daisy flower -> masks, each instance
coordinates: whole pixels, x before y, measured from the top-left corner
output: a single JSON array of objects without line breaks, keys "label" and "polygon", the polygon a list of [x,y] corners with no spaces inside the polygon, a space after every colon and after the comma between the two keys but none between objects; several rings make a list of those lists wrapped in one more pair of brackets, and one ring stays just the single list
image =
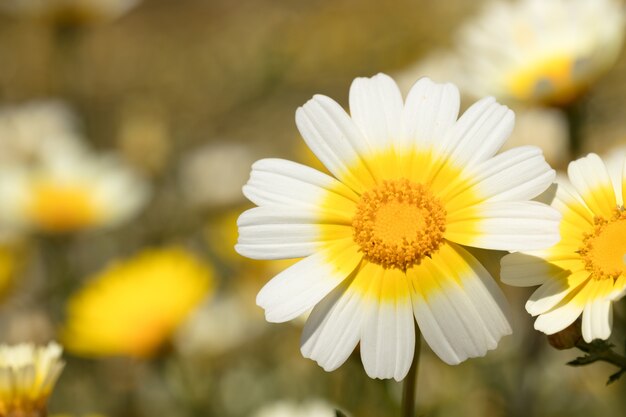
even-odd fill
[{"label": "daisy flower", "polygon": [[620,2],[613,0],[518,0],[514,2],[492,2],[484,13],[464,28],[460,33],[457,46],[462,61],[459,66],[465,79],[464,86],[478,97],[489,94],[507,100],[556,104],[567,104],[582,93],[615,63],[622,45],[625,19],[624,9]]},{"label": "daisy flower", "polygon": [[94,156],[86,152],[66,152],[62,149],[43,155],[43,161],[32,166],[18,165],[9,165],[0,169],[0,199],[5,202],[0,207],[0,223],[7,228],[21,230],[40,231],[46,233],[65,233],[89,229],[113,227],[131,218],[143,207],[149,195],[149,186],[128,167],[112,155]]},{"label": "daisy flower", "polygon": [[62,348],[52,341],[46,346],[36,346],[32,344],[6,345],[0,345],[0,416],[23,416],[46,415],[46,407],[48,398],[65,364],[61,359]]},{"label": "daisy flower", "polygon": [[622,158],[619,177],[612,180],[602,159],[594,153],[569,163],[568,178],[560,180],[552,206],[562,214],[560,228],[561,240],[550,249],[510,254],[502,259],[502,281],[512,286],[528,286],[541,285],[531,296],[526,305],[526,309],[532,316],[538,316],[533,327],[549,335],[561,331],[574,322],[582,313],[582,334],[585,341],[590,342],[595,339],[606,339],[610,336],[612,327],[612,303],[623,296],[626,285],[626,266],[623,259],[626,249],[626,213],[624,209],[624,199],[626,192],[623,179],[625,158]]},{"label": "daisy flower", "polygon": [[415,343],[415,319],[427,343],[446,363],[455,364],[495,348],[500,338],[511,332],[506,313],[506,301],[496,283],[465,246],[504,250],[544,248],[558,241],[558,212],[543,204],[529,200],[547,188],[555,176],[537,147],[520,147],[495,156],[513,128],[514,114],[490,97],[477,102],[458,119],[459,91],[453,84],[436,84],[425,77],[416,83],[404,101],[395,82],[381,73],[373,78],[357,78],[350,87],[350,116],[331,98],[318,94],[296,111],[296,123],[305,141],[333,176],[281,158],[256,161],[243,193],[258,206],[243,213],[238,220],[239,238],[236,250],[242,255],[256,259],[305,258],[277,275],[258,294],[257,301],[271,323],[289,321],[312,309],[302,336],[301,352],[328,370],[334,370],[344,362],[359,342],[363,364],[369,377],[403,379],[412,361]]},{"label": "daisy flower", "polygon": [[333,417],[337,415],[336,408],[321,400],[311,399],[300,403],[288,400],[283,400],[270,404],[264,406],[253,415],[253,417]]},{"label": "daisy flower", "polygon": [[213,270],[180,247],[155,250],[148,250],[130,259],[116,263],[94,277],[67,302],[67,320],[62,332],[62,338],[68,351],[85,356],[117,356],[148,357],[154,355],[178,327],[205,298],[213,288]]}]

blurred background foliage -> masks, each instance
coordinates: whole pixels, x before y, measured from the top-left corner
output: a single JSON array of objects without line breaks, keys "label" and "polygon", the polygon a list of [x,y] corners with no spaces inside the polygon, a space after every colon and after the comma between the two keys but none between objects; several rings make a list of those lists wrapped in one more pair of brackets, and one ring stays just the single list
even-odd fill
[{"label": "blurred background foliage", "polygon": [[[137,207],[110,224],[52,232],[35,226],[8,228],[0,250],[0,333],[3,342],[59,340],[66,323],[78,312],[66,305],[88,283],[149,249],[177,246],[202,265],[210,282],[199,289],[202,300],[185,306],[191,313],[158,333],[158,345],[148,354],[65,352],[67,365],[51,400],[50,414],[125,416],[249,416],[276,400],[303,403],[320,400],[360,417],[395,415],[399,408],[400,384],[367,379],[357,352],[339,369],[329,374],[299,354],[299,338],[303,321],[278,325],[267,324],[254,300],[257,292],[286,263],[249,261],[234,253],[237,215],[248,206],[240,192],[252,162],[261,157],[286,157],[315,165],[300,139],[294,123],[294,110],[316,93],[327,94],[346,106],[351,79],[383,71],[411,81],[428,74],[414,68],[416,62],[451,44],[456,27],[480,9],[482,2],[403,0],[387,3],[372,0],[300,1],[254,0],[146,0],[113,21],[82,12],[59,12],[27,18],[9,14],[0,15],[0,115],[0,143],[17,140],[15,112],[22,112],[27,128],[45,127],[42,118],[53,117],[70,126],[61,133],[78,137],[78,158],[114,155],[117,162],[106,177],[129,169],[140,186],[128,187],[105,202],[108,208],[137,198]],[[577,353],[550,349],[543,335],[535,332],[523,306],[531,290],[505,287],[514,315],[514,334],[504,339],[497,351],[454,367],[445,365],[424,346],[417,395],[420,413],[431,416],[621,416],[626,405],[626,381],[604,386],[612,367],[600,364],[576,370],[563,365]],[[582,150],[603,153],[626,142],[626,53],[586,97]],[[555,168],[563,169],[571,156],[564,138],[567,128],[560,121],[543,123],[543,112],[522,126],[516,143],[540,143]],[[148,298],[149,289],[136,289],[136,295],[102,300],[98,313],[104,318]],[[623,305],[617,305],[613,341],[622,346],[625,339]],[[33,103],[56,103],[56,116],[33,116]],[[0,155],[2,169],[32,163],[32,157],[7,160]],[[498,262],[478,251],[496,275]],[[49,129],[38,132],[28,134],[49,142]],[[39,153],[57,153],[63,145],[54,144]],[[136,308],[134,314],[144,317],[151,312]],[[180,291],[175,288],[164,299],[176,298]],[[93,328],[106,328],[94,318]]]}]

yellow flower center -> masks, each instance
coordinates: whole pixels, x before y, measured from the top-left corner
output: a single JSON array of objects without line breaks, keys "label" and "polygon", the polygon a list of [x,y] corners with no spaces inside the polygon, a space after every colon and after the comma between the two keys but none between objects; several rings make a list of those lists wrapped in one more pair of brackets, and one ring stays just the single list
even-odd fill
[{"label": "yellow flower center", "polygon": [[599,216],[595,218],[593,232],[584,234],[583,245],[579,252],[585,264],[586,269],[591,272],[592,277],[599,280],[608,279],[616,279],[621,275],[626,275],[626,264],[624,264],[624,256],[626,252],[626,211],[623,209],[616,209],[614,215],[608,220]]},{"label": "yellow flower center", "polygon": [[419,263],[423,257],[432,255],[439,247],[444,239],[446,212],[440,201],[423,184],[416,184],[404,179],[385,181],[373,189],[362,194],[352,224],[354,231],[354,241],[358,244],[366,259],[385,268],[395,268],[405,270]]},{"label": "yellow flower center", "polygon": [[514,97],[521,100],[529,100],[534,99],[548,103],[561,104],[569,102],[577,96],[585,89],[586,85],[580,78],[585,79],[589,64],[585,59],[575,60],[568,56],[553,56],[521,68],[510,75],[507,81],[508,88]]},{"label": "yellow flower center", "polygon": [[87,187],[71,184],[57,184],[45,182],[36,185],[33,190],[32,198],[29,203],[27,209],[31,218],[42,229],[49,232],[66,232],[81,229],[97,223],[101,214],[92,198],[93,194]]}]

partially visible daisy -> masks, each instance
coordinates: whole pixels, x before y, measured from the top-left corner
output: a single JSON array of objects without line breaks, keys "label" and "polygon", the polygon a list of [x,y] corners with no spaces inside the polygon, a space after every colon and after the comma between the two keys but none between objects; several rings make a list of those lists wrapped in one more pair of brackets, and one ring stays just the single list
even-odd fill
[{"label": "partially visible daisy", "polygon": [[498,1],[490,4],[481,16],[471,22],[461,31],[457,46],[463,60],[459,66],[465,79],[464,86],[477,97],[491,95],[507,100],[556,104],[569,103],[583,92],[616,62],[621,47],[624,34],[625,14],[623,5],[617,0],[517,0],[513,2]]},{"label": "partially visible daisy", "polygon": [[500,338],[510,332],[504,296],[484,267],[463,246],[503,250],[540,249],[557,242],[559,213],[544,204],[528,201],[547,189],[555,174],[536,147],[521,147],[496,155],[513,128],[514,114],[490,97],[473,104],[458,120],[459,92],[453,84],[437,84],[424,77],[416,83],[404,101],[395,82],[383,73],[371,78],[356,78],[350,90],[350,116],[331,98],[317,95],[296,111],[296,124],[308,145],[334,177],[293,162],[279,159],[266,159],[256,162],[243,193],[258,206],[243,213],[238,220],[239,240],[236,249],[242,255],[256,259],[305,258],[277,275],[258,293],[257,302],[265,311],[268,322],[287,322],[312,309],[302,336],[302,353],[329,371],[338,368],[358,345],[366,372],[370,377],[404,379],[413,358],[416,320],[428,345],[447,363],[455,364],[495,348]]},{"label": "partially visible daisy", "polygon": [[52,341],[46,346],[36,346],[32,344],[0,345],[0,416],[46,416],[47,401],[65,363],[61,360],[62,347]]},{"label": "partially visible daisy", "polygon": [[0,10],[18,16],[49,20],[55,22],[77,24],[93,23],[111,20],[116,18],[122,15],[138,4],[141,0],[3,0],[0,4]]},{"label": "partially visible daisy", "polygon": [[67,305],[67,318],[62,334],[63,343],[68,351],[85,356],[120,356],[147,357],[155,354],[162,345],[167,342],[174,331],[205,298],[213,288],[213,272],[209,266],[181,248],[170,248],[155,250],[148,250],[130,259],[113,264],[90,280],[85,287],[72,296]]},{"label": "partially visible daisy", "polygon": [[81,152],[66,152],[60,150],[47,153],[42,162],[33,166],[15,165],[6,166],[0,169],[0,200],[4,202],[0,207],[0,224],[6,228],[53,233],[66,233],[89,229],[112,227],[120,224],[134,216],[146,202],[149,194],[149,187],[145,182],[120,160],[111,155],[102,156]]},{"label": "partially visible daisy", "polygon": [[624,179],[626,158],[621,158],[621,167],[618,178],[611,178],[601,158],[593,153],[585,157],[569,163],[568,178],[560,180],[552,206],[561,212],[563,217],[560,226],[561,240],[551,248],[543,250],[509,254],[502,259],[502,281],[510,285],[519,286],[541,285],[532,295],[526,304],[527,311],[536,318],[535,328],[549,335],[563,330],[582,315],[582,334],[585,341],[609,338],[612,328],[612,303],[622,297],[626,288],[626,264],[622,261],[626,250],[626,212],[624,208],[626,189]]},{"label": "partially visible daisy", "polygon": [[69,107],[62,101],[50,100],[31,101],[20,105],[3,106],[0,110],[0,164],[28,164],[40,162],[49,152],[77,152],[83,150],[85,146],[78,130],[76,117]]},{"label": "partially visible daisy", "polygon": [[285,400],[266,405],[253,414],[253,417],[332,417],[336,416],[335,408],[323,401],[319,400],[310,400],[300,403],[293,401]]}]

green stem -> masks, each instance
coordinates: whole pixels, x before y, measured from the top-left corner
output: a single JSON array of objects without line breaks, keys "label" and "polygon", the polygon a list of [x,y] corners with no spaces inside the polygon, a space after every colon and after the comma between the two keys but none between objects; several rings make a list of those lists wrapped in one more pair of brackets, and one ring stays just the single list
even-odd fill
[{"label": "green stem", "polygon": [[583,141],[583,133],[582,129],[585,121],[585,111],[586,103],[583,97],[579,100],[571,103],[563,108],[567,118],[570,141],[570,156],[573,158],[578,158],[582,149]]},{"label": "green stem", "polygon": [[614,365],[622,369],[626,369],[626,357],[619,354],[614,351],[609,347],[603,347],[599,349],[592,344],[585,342],[581,339],[576,343],[576,347],[584,352],[589,354],[591,360],[596,361],[603,361]]},{"label": "green stem", "polygon": [[417,383],[418,367],[420,356],[421,338],[421,334],[417,325],[415,325],[415,350],[412,364],[407,375],[404,380],[402,400],[402,410],[401,417],[415,417],[415,398]]}]

